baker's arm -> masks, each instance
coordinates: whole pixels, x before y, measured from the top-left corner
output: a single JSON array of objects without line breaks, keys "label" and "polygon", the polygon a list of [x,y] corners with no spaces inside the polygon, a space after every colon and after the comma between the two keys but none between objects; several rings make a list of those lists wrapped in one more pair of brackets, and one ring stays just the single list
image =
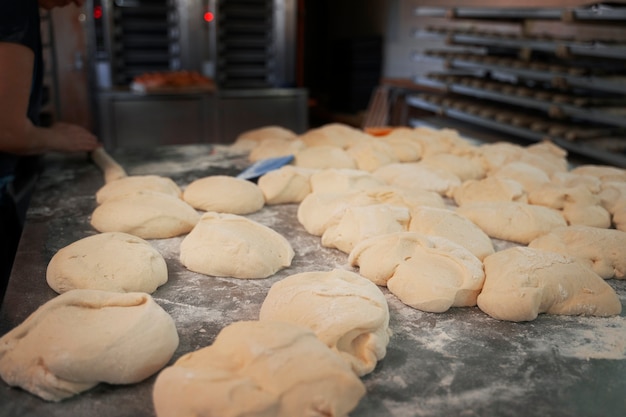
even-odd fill
[{"label": "baker's arm", "polygon": [[93,134],[80,126],[66,123],[57,123],[50,127],[36,127],[26,116],[31,85],[34,54],[29,48],[19,44],[7,42],[0,42],[0,100],[0,151],[22,155],[38,154],[50,151],[68,152],[89,151],[99,147],[97,139]]}]

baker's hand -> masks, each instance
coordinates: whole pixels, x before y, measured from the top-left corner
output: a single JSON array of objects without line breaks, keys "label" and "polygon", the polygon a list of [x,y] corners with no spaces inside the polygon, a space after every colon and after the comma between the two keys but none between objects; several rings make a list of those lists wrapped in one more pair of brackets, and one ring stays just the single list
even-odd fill
[{"label": "baker's hand", "polygon": [[51,139],[49,144],[50,150],[62,152],[84,152],[91,151],[101,146],[96,137],[92,133],[80,126],[68,123],[58,122],[53,125],[49,128],[52,134]]}]

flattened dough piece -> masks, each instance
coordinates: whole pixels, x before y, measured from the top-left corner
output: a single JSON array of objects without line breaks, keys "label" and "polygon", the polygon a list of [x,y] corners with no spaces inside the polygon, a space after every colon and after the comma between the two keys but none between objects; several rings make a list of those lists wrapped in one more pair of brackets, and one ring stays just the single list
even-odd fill
[{"label": "flattened dough piece", "polygon": [[307,328],[283,322],[265,321],[243,321],[234,323],[222,329],[212,345],[184,355],[173,365],[163,370],[156,379],[153,391],[153,401],[157,417],[204,416],[247,417],[252,416],[267,417],[322,416],[345,417],[358,403],[365,393],[365,386],[347,364],[321,341]]},{"label": "flattened dough piece", "polygon": [[290,265],[294,256],[294,252],[289,242],[280,234],[268,227],[242,216],[212,212],[208,212],[203,215],[198,223],[194,228],[183,240],[180,247],[180,261],[187,268],[192,271],[207,275],[248,279],[265,278]]},{"label": "flattened dough piece", "polygon": [[182,198],[182,191],[172,179],[165,177],[154,175],[139,175],[135,176],[128,176],[108,182],[96,192],[96,199],[98,204],[102,204],[106,199],[116,198],[139,191],[147,190],[164,193],[178,198]]},{"label": "flattened dough piece", "polygon": [[410,211],[405,207],[395,206],[388,204],[373,204],[373,205],[350,207],[345,210],[338,223],[329,227],[323,234],[321,238],[321,244],[325,247],[335,248],[345,253],[350,253],[356,244],[371,237],[401,231],[406,231],[408,227],[410,219]]},{"label": "flattened dough piece", "polygon": [[597,274],[572,257],[564,256],[558,253],[525,247],[513,247],[496,253],[484,259],[485,281],[477,302],[480,309],[487,314],[497,319],[517,322],[535,320],[539,314],[612,316],[621,313],[621,303],[615,291]]},{"label": "flattened dough piece", "polygon": [[560,212],[546,207],[516,202],[486,202],[467,204],[457,208],[456,212],[474,222],[490,237],[519,243],[527,244],[534,239],[558,227],[567,226],[566,222]]},{"label": "flattened dough piece", "polygon": [[58,250],[48,263],[46,275],[46,279],[50,287],[59,294],[74,289],[89,289],[122,292],[142,292],[151,293],[168,280],[168,272],[166,263],[162,255],[146,241],[133,235],[117,232],[105,232],[78,240]]},{"label": "flattened dough piece", "polygon": [[613,229],[607,229],[581,225],[555,228],[547,234],[537,238],[529,243],[529,247],[558,253],[576,258],[592,269],[603,278],[607,279],[611,278],[626,279],[626,232]]},{"label": "flattened dough piece", "polygon": [[21,324],[0,338],[0,376],[9,386],[17,386],[48,401],[59,401],[89,389],[101,382],[113,384],[129,384],[141,381],[158,371],[170,360],[178,345],[179,340],[174,321],[147,293],[120,293],[104,291],[78,289],[69,291],[50,300],[35,311]]},{"label": "flattened dough piece", "polygon": [[239,178],[223,175],[216,175],[198,179],[193,181],[185,188],[183,195],[183,199],[193,207],[199,210],[236,214],[247,214],[255,212],[261,209],[265,203],[265,199],[262,191],[255,183]]},{"label": "flattened dough piece", "polygon": [[495,252],[492,240],[482,229],[469,219],[451,210],[439,208],[427,207],[420,207],[412,212],[412,215],[408,230],[421,233],[432,236],[438,236],[446,238],[464,247],[481,260],[487,256]]},{"label": "flattened dough piece", "polygon": [[144,239],[155,239],[175,237],[189,232],[195,225],[200,217],[197,211],[183,200],[163,193],[146,190],[107,200],[96,208],[92,214],[91,225],[100,232],[122,232],[132,234]]},{"label": "flattened dough piece", "polygon": [[475,306],[477,297],[482,287],[484,279],[483,267],[481,261],[463,247],[445,238],[425,235],[413,232],[403,232],[379,236],[364,241],[357,245],[349,255],[349,263],[360,268],[360,274],[379,285],[384,285],[404,303],[419,310],[431,312],[445,312],[451,307]]},{"label": "flattened dough piece", "polygon": [[269,205],[296,203],[300,203],[306,196],[312,192],[310,181],[311,177],[316,170],[291,166],[287,165],[275,170],[271,171],[263,175],[259,178],[257,183],[263,194],[265,199],[265,203]]},{"label": "flattened dough piece", "polygon": [[272,285],[261,307],[259,319],[289,322],[309,328],[315,332],[318,338],[339,355],[350,365],[357,375],[362,376],[373,371],[378,361],[384,358],[391,333],[389,329],[389,311],[386,299],[380,289],[369,280],[351,271],[335,269],[331,271],[318,271],[299,273],[285,278]]}]

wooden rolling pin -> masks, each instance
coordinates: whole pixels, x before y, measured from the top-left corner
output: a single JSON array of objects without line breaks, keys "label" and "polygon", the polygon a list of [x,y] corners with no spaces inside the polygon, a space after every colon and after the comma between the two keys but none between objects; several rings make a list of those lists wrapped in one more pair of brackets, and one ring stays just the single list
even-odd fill
[{"label": "wooden rolling pin", "polygon": [[101,169],[104,175],[105,184],[122,178],[127,177],[127,174],[123,167],[116,162],[106,151],[104,147],[100,147],[92,151],[90,155],[95,164]]}]

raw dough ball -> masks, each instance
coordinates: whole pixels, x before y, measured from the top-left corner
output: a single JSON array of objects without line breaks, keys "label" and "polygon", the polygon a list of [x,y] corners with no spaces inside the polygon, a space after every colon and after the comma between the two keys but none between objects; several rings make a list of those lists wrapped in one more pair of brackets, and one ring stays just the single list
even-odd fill
[{"label": "raw dough ball", "polygon": [[427,166],[444,170],[453,174],[459,178],[463,182],[469,180],[478,180],[484,178],[486,174],[485,169],[478,159],[470,157],[462,156],[449,153],[437,153],[422,159],[421,162]]},{"label": "raw dough ball", "polygon": [[399,162],[392,147],[386,143],[377,139],[370,139],[366,140],[363,140],[349,147],[346,151],[355,159],[358,169],[369,172],[373,172],[378,168],[387,164]]},{"label": "raw dough ball", "polygon": [[560,212],[546,207],[514,202],[483,202],[463,205],[455,210],[458,214],[469,219],[480,227],[490,237],[519,243],[527,244],[534,239],[558,227],[568,225]]},{"label": "raw dough ball", "polygon": [[257,183],[263,194],[265,199],[265,203],[269,205],[296,203],[300,203],[306,196],[312,192],[310,182],[311,177],[317,170],[295,167],[290,165],[286,165],[276,170],[271,171],[263,175],[259,178]]},{"label": "raw dough ball", "polygon": [[322,236],[325,231],[331,226],[336,225],[341,219],[346,209],[350,207],[370,205],[378,202],[375,197],[362,192],[344,193],[317,193],[313,192],[306,197],[301,203],[298,208],[297,215],[298,220],[308,233],[317,236]]},{"label": "raw dough ball", "polygon": [[387,134],[380,137],[380,140],[385,142],[393,149],[395,156],[399,162],[416,162],[420,160],[423,152],[422,145],[416,132],[413,128],[403,127],[395,127]]},{"label": "raw dough ball", "polygon": [[321,244],[325,247],[336,248],[345,253],[349,253],[356,244],[370,237],[407,230],[410,219],[410,215],[409,210],[405,207],[395,206],[388,204],[374,204],[374,205],[350,207],[345,210],[339,221],[336,225],[331,225],[323,234],[321,238]]},{"label": "raw dough ball", "polygon": [[607,316],[618,315],[621,311],[621,303],[615,291],[599,276],[574,258],[551,252],[525,247],[513,247],[493,254],[484,260],[485,274],[485,281],[477,302],[480,309],[495,319],[514,321],[532,321],[541,313],[565,315],[584,315]]},{"label": "raw dough ball", "polygon": [[523,162],[512,162],[500,168],[495,172],[490,175],[495,177],[512,179],[522,184],[524,190],[528,193],[545,184],[550,182],[550,178],[548,174],[539,168]]},{"label": "raw dough ball", "polygon": [[372,138],[364,132],[351,126],[340,123],[330,123],[317,128],[311,129],[298,137],[309,147],[328,146],[345,149],[361,141]]},{"label": "raw dough ball", "polygon": [[272,125],[249,130],[244,132],[239,135],[231,146],[233,148],[237,150],[250,151],[267,139],[291,139],[296,137],[296,133],[289,129],[280,126]]},{"label": "raw dough ball", "polygon": [[604,182],[612,181],[619,182],[626,182],[626,169],[615,167],[603,165],[594,165],[591,164],[587,165],[581,165],[574,168],[569,172],[575,174],[588,175],[593,176],[598,178]]},{"label": "raw dough ball", "polygon": [[293,164],[299,167],[315,169],[341,168],[356,169],[357,165],[353,157],[346,151],[339,147],[328,145],[321,145],[304,149],[296,153],[294,159]]},{"label": "raw dough ball", "polygon": [[456,130],[447,128],[437,129],[431,128],[424,126],[419,126],[414,129],[420,142],[422,145],[423,152],[422,157],[424,158],[437,153],[464,153],[470,151],[473,146],[466,140],[462,138]]},{"label": "raw dough ball", "polygon": [[252,182],[242,179],[234,177],[222,175],[216,175],[198,179],[190,183],[183,192],[183,199],[194,208],[205,211],[211,211],[235,214],[247,214],[255,212],[261,209],[265,203],[265,199],[263,193],[259,187]]},{"label": "raw dough ball", "polygon": [[484,278],[482,262],[466,249],[447,239],[435,236],[428,236],[413,232],[402,232],[378,236],[358,243],[349,255],[349,263],[353,266],[359,266],[361,275],[371,280],[378,285],[384,285],[404,303],[414,308],[430,312],[446,312],[450,307],[475,306],[477,296],[481,289]]},{"label": "raw dough ball", "polygon": [[179,343],[177,331],[173,319],[146,293],[121,293],[79,289],[67,292],[52,299],[40,307],[23,322],[0,339],[0,375],[8,385],[20,387],[48,401],[59,401],[89,389],[101,382],[112,384],[129,384],[141,381],[158,371],[170,360]]},{"label": "raw dough ball", "polygon": [[268,139],[259,143],[250,153],[248,159],[253,162],[259,161],[265,159],[292,155],[306,148],[305,144],[299,140],[289,139]]},{"label": "raw dough ball", "polygon": [[391,333],[389,329],[389,312],[386,299],[378,287],[370,281],[353,272],[336,269],[332,271],[318,271],[301,273],[287,277],[272,285],[261,307],[259,319],[289,322],[309,328],[315,332],[318,338],[343,358],[360,377],[373,371],[378,361],[384,358]]},{"label": "raw dough ball", "polygon": [[365,393],[365,387],[347,363],[320,341],[311,330],[288,323],[268,321],[236,322],[222,329],[212,345],[182,356],[174,365],[163,370],[156,379],[153,391],[153,401],[157,417],[204,416],[237,417],[272,417],[323,416],[346,417],[356,406]]},{"label": "raw dough ball", "polygon": [[141,292],[152,293],[161,285],[167,282],[168,276],[167,265],[162,255],[146,241],[133,235],[117,232],[106,232],[84,238],[60,249],[51,259],[47,268],[46,278],[50,287],[58,293],[62,293],[74,289],[91,289],[122,292]]},{"label": "raw dough ball", "polygon": [[421,233],[432,236],[438,236],[446,238],[464,247],[481,260],[495,251],[493,244],[490,238],[483,230],[470,220],[451,210],[439,208],[427,207],[422,207],[413,211],[408,230]]},{"label": "raw dough ball", "polygon": [[144,239],[155,239],[175,237],[189,232],[195,225],[200,217],[197,211],[183,200],[163,193],[146,190],[107,200],[96,208],[92,214],[91,225],[100,232],[122,232],[129,233]]},{"label": "raw dough ball", "polygon": [[622,279],[626,278],[626,232],[615,230],[579,225],[558,228],[530,242],[529,247],[558,253],[576,258],[592,269],[599,275],[605,279],[614,278]]},{"label": "raw dough ball", "polygon": [[363,170],[351,169],[326,169],[316,172],[311,176],[310,181],[312,191],[318,193],[333,193],[352,192],[385,185],[384,181]]},{"label": "raw dough ball", "polygon": [[513,201],[527,203],[528,199],[527,195],[522,185],[518,182],[508,178],[489,177],[479,180],[469,180],[464,182],[461,186],[456,188],[453,193],[453,197],[457,205],[460,206],[467,204],[488,201]]},{"label": "raw dough ball", "polygon": [[248,279],[265,278],[290,265],[294,256],[294,252],[289,242],[281,235],[268,227],[244,217],[236,215],[208,212],[203,215],[198,223],[193,229],[183,240],[180,247],[180,261],[187,268],[192,271],[207,275]]},{"label": "raw dough ball", "polygon": [[365,190],[365,193],[374,198],[377,202],[404,207],[408,208],[411,213],[416,210],[418,210],[423,206],[442,208],[447,207],[444,201],[440,194],[434,192],[417,188],[407,189],[390,186],[383,186]]},{"label": "raw dough ball", "polygon": [[182,191],[174,181],[169,178],[155,175],[145,175],[141,176],[128,176],[107,183],[96,192],[96,199],[98,204],[102,204],[106,199],[115,198],[140,191],[148,190],[165,193],[178,198],[182,198]]},{"label": "raw dough ball", "polygon": [[384,180],[387,184],[402,188],[410,189],[415,188],[432,191],[447,196],[451,196],[454,189],[461,185],[461,181],[456,175],[437,167],[430,167],[420,162],[416,163],[392,163],[381,167],[374,172],[374,175]]}]

